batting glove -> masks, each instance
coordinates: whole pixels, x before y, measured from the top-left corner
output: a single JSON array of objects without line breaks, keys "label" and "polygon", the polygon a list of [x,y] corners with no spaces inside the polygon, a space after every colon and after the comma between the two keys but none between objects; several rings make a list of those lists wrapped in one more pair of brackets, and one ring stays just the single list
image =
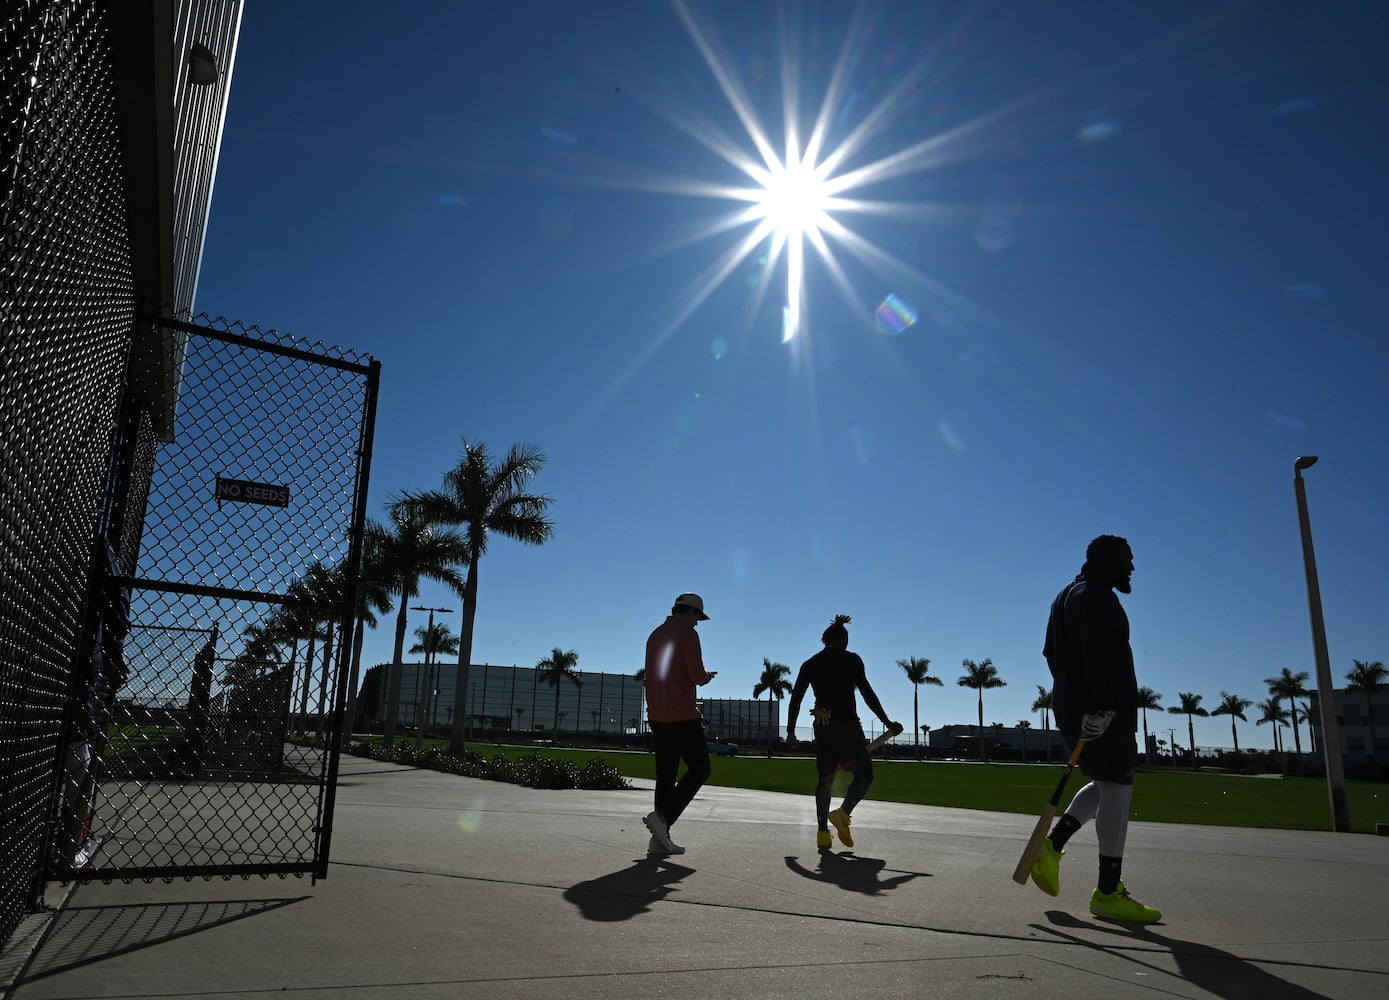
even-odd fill
[{"label": "batting glove", "polygon": [[1087,740],[1096,740],[1104,735],[1116,714],[1112,709],[1083,716],[1081,727],[1081,736]]}]

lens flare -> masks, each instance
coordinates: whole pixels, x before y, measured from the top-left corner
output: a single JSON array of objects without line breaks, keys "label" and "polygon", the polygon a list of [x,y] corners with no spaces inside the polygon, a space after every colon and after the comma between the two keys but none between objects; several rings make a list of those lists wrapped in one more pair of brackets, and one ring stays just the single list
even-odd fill
[{"label": "lens flare", "polygon": [[908,303],[894,294],[889,294],[875,311],[875,323],[879,331],[891,335],[899,335],[916,323],[919,317],[917,311]]},{"label": "lens flare", "polygon": [[482,816],[485,810],[486,802],[486,795],[480,795],[462,812],[456,817],[456,824],[462,833],[470,835],[476,834],[480,829]]}]

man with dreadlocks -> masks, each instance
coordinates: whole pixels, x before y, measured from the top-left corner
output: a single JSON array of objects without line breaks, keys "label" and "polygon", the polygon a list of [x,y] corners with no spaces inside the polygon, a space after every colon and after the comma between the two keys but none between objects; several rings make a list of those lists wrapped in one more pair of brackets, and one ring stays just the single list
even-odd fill
[{"label": "man with dreadlocks", "polygon": [[[871,758],[866,752],[866,739],[857,712],[855,691],[861,692],[866,704],[886,727],[901,732],[903,727],[889,718],[868,682],[862,658],[847,649],[849,615],[837,614],[821,636],[825,648],[802,664],[792,691],[788,717],[787,744],[796,745],[795,729],[800,706],[808,686],[814,691],[813,715],[818,778],[816,790],[817,848],[826,849],[833,846],[828,824],[833,824],[845,848],[854,846],[850,830],[851,812],[865,796],[874,778]],[[840,808],[830,812],[833,779],[841,769],[849,769],[853,776]]]},{"label": "man with dreadlocks", "polygon": [[1030,872],[1035,885],[1051,896],[1059,895],[1059,866],[1068,839],[1088,821],[1094,819],[1099,850],[1098,886],[1091,895],[1090,912],[1106,919],[1148,924],[1162,919],[1160,911],[1132,897],[1120,877],[1133,790],[1138,719],[1137,684],[1127,614],[1114,591],[1129,595],[1134,567],[1132,550],[1125,538],[1102,534],[1089,543],[1081,573],[1053,599],[1046,632],[1044,655],[1054,679],[1053,712],[1057,727],[1072,748],[1084,738],[1078,765],[1092,780],[1077,792],[1051,832]]}]

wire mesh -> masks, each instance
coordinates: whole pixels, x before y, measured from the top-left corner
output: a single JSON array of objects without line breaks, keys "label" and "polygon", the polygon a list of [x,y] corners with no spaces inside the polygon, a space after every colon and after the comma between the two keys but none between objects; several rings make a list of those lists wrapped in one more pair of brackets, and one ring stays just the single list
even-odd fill
[{"label": "wire mesh", "polygon": [[134,307],[130,254],[103,8],[96,3],[8,0],[0,10],[0,361],[0,682],[0,941],[5,940],[40,897],[46,838],[70,683],[82,638],[87,586]]}]

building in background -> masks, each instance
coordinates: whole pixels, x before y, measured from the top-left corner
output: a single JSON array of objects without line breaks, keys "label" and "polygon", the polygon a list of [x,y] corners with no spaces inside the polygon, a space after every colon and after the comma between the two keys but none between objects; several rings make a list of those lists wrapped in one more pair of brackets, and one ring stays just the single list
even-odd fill
[{"label": "building in background", "polygon": [[[556,704],[556,688],[542,681],[535,667],[475,664],[469,668],[469,731],[481,737],[515,735],[565,737],[624,740],[641,736],[646,730],[643,683],[630,674],[581,671],[582,684],[561,680]],[[422,721],[428,730],[442,734],[451,726],[458,664],[436,664],[432,669],[421,663],[401,663],[399,731],[415,730]],[[737,699],[706,699],[699,702],[709,736],[744,744],[765,744],[768,733],[780,735],[780,703]],[[359,698],[357,731],[384,732],[387,710],[383,693],[389,689],[390,664],[379,664],[366,670]]]},{"label": "building in background", "polygon": [[[1377,778],[1389,762],[1389,689],[1374,692],[1368,704],[1365,692],[1334,689],[1333,702],[1340,731],[1340,751],[1346,777]],[[1311,735],[1311,757],[1323,767],[1319,695],[1313,690],[1308,697],[1308,718]],[[1371,723],[1371,709],[1373,714],[1373,737]]]}]

